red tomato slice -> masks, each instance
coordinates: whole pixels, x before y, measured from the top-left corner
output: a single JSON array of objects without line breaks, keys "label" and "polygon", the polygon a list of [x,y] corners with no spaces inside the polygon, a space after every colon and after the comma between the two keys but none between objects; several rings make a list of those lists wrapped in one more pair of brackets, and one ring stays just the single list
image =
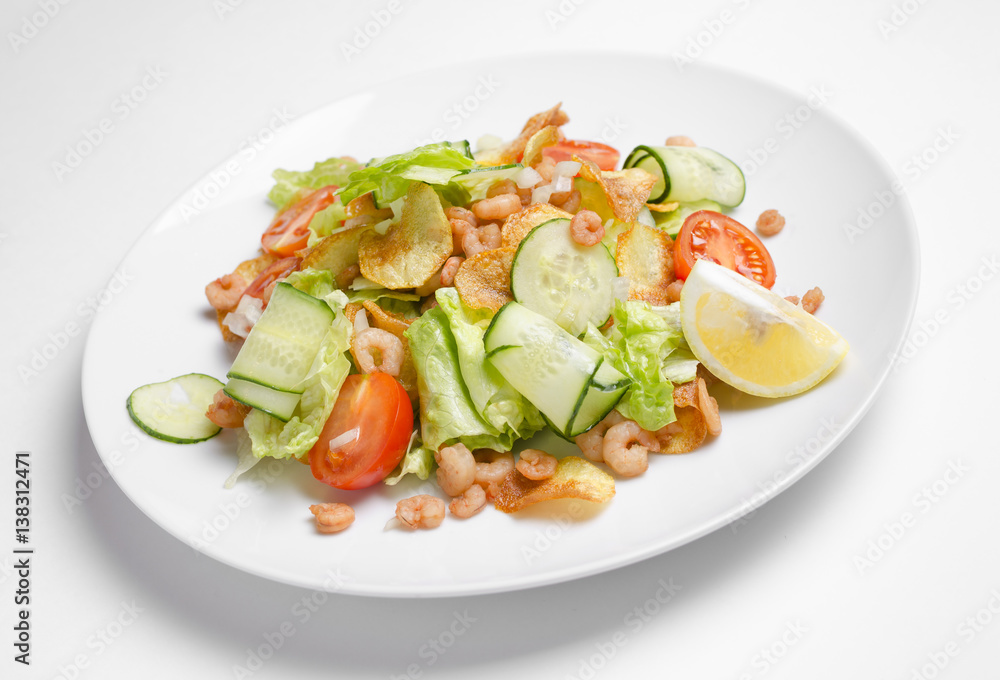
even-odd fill
[{"label": "red tomato slice", "polygon": [[603,143],[579,140],[566,140],[543,149],[543,156],[552,158],[556,162],[572,160],[572,156],[576,155],[583,159],[593,161],[602,170],[614,170],[617,166],[620,155],[616,149]]},{"label": "red tomato slice", "polygon": [[763,244],[750,230],[735,220],[718,212],[704,210],[693,213],[687,217],[675,241],[674,250],[675,271],[678,278],[686,279],[697,259],[706,259],[724,266],[769,289],[773,286],[776,274],[772,258]]},{"label": "red tomato slice", "polygon": [[265,250],[280,256],[289,256],[307,246],[309,233],[308,226],[314,215],[334,202],[337,186],[329,185],[308,193],[287,206],[277,214],[263,235],[261,241]]},{"label": "red tomato slice", "polygon": [[291,272],[296,271],[302,262],[301,258],[295,257],[288,257],[277,260],[266,268],[252,281],[244,291],[244,295],[249,295],[263,300],[263,295],[265,290],[269,284],[275,281],[283,279],[288,276]]},{"label": "red tomato slice", "polygon": [[[401,384],[391,376],[379,373],[365,375],[359,374],[348,376],[341,389],[333,410],[309,456],[311,470],[315,479],[338,489],[359,489],[368,487],[381,481],[396,467],[405,454],[413,428],[413,414],[410,400]],[[357,427],[358,437],[330,452],[330,440]]]}]

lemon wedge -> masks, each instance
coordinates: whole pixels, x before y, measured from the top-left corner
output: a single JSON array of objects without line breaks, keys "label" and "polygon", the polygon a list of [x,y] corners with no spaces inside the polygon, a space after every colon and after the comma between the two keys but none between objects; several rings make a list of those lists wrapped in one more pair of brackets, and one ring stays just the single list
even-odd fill
[{"label": "lemon wedge", "polygon": [[773,292],[722,266],[706,260],[698,260],[682,288],[680,307],[683,333],[695,356],[718,378],[741,391],[764,397],[776,398],[798,394],[812,388],[830,374],[848,352],[850,346],[838,333],[812,315]]}]

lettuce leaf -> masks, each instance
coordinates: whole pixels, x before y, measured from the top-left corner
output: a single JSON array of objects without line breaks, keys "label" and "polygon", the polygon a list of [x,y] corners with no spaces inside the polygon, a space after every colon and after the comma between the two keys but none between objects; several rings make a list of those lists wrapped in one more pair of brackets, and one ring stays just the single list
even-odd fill
[{"label": "lettuce leaf", "polygon": [[449,327],[448,317],[440,306],[431,309],[410,325],[406,333],[417,374],[420,399],[421,438],[425,446],[436,452],[442,446],[460,441],[470,449],[485,448],[504,451],[509,450],[518,436],[511,431],[501,432],[482,417],[477,409],[463,380],[456,340]]},{"label": "lettuce leaf", "polygon": [[[292,272],[284,281],[299,290],[317,298],[322,299],[334,291],[334,285],[332,271],[309,268]],[[336,313],[337,306],[331,305]]]},{"label": "lettuce leaf", "polygon": [[[251,439],[253,455],[259,458],[267,456],[282,459],[293,457],[303,459],[318,439],[321,431],[332,410],[340,389],[350,370],[350,362],[345,354],[349,347],[349,340],[352,327],[341,309],[336,309],[336,316],[323,341],[306,379],[306,386],[294,415],[287,423],[253,408],[244,420],[244,426]],[[302,274],[308,274],[317,270],[307,270]]]},{"label": "lettuce leaf", "polygon": [[279,210],[288,205],[300,190],[312,190],[331,185],[343,186],[348,183],[350,174],[362,168],[361,164],[351,159],[334,157],[321,162],[317,162],[311,170],[298,172],[281,169],[276,169],[272,174],[275,184],[268,194],[268,198],[276,205]]},{"label": "lettuce leaf", "polygon": [[434,450],[423,446],[415,431],[407,451],[403,459],[394,471],[382,481],[388,485],[394,485],[408,474],[415,474],[420,480],[427,480],[436,467]]},{"label": "lettuce leaf", "polygon": [[384,206],[405,195],[412,181],[421,181],[432,185],[452,203],[463,198],[461,187],[449,181],[462,170],[473,167],[474,161],[448,142],[443,142],[419,147],[408,152],[370,161],[366,166],[351,173],[348,181],[339,194],[344,205],[355,198],[372,191],[378,205]]}]

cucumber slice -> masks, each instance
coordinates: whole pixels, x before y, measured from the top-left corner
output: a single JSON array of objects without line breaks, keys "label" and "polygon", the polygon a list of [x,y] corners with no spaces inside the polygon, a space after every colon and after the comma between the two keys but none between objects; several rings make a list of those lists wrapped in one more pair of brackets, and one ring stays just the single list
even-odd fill
[{"label": "cucumber slice", "polygon": [[205,414],[215,395],[223,386],[221,382],[210,376],[192,372],[163,382],[145,385],[133,391],[127,399],[127,410],[132,420],[146,433],[160,440],[181,444],[195,443],[209,439],[218,434],[221,428],[209,420]]},{"label": "cucumber slice", "polygon": [[511,270],[511,289],[515,300],[530,309],[551,319],[575,337],[586,331],[588,323],[600,328],[608,321],[614,307],[614,294],[611,282],[619,273],[613,255],[603,243],[588,247],[577,244],[570,235],[570,219],[556,218],[534,228],[521,242],[515,254]]},{"label": "cucumber slice", "polygon": [[265,386],[277,391],[301,394],[304,388],[302,384],[313,362],[321,344],[334,319],[334,313],[327,303],[300,291],[285,282],[278,282],[267,307],[248,335],[227,376]]},{"label": "cucumber slice", "polygon": [[468,140],[459,140],[454,142],[446,142],[444,143],[456,149],[465,156],[470,159],[474,159],[470,144]]},{"label": "cucumber slice", "polygon": [[624,168],[638,167],[649,172],[658,178],[650,194],[650,203],[659,203],[675,201],[688,202],[709,199],[727,207],[738,206],[743,200],[746,188],[744,175],[738,165],[718,152],[704,147],[681,147],[637,146],[624,162]]},{"label": "cucumber slice", "polygon": [[484,198],[490,186],[499,181],[514,178],[524,167],[519,163],[515,163],[497,166],[485,166],[475,167],[461,171],[461,173],[452,178],[452,181],[468,190],[473,200],[479,200]]},{"label": "cucumber slice", "polygon": [[612,409],[628,386],[627,378],[610,365],[599,352],[571,335],[551,320],[516,302],[511,302],[504,306],[495,316],[484,337],[484,345],[490,362],[513,387],[538,408],[553,429],[563,437],[571,437],[590,428]]},{"label": "cucumber slice", "polygon": [[681,203],[677,209],[667,213],[655,213],[653,216],[656,227],[662,230],[670,236],[675,238],[687,217],[693,213],[702,210],[710,210],[716,212],[722,212],[722,207],[717,203],[708,199],[687,203]]},{"label": "cucumber slice", "polygon": [[251,407],[269,414],[286,423],[292,416],[301,398],[300,394],[278,391],[265,386],[239,379],[231,378],[225,386],[225,393],[233,399]]}]

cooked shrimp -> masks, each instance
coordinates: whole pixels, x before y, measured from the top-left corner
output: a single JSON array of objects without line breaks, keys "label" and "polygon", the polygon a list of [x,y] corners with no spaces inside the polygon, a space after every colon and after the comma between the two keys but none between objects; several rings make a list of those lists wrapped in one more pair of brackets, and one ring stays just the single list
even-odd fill
[{"label": "cooked shrimp", "polygon": [[822,291],[819,287],[814,287],[805,293],[802,298],[801,303],[802,308],[807,312],[811,314],[814,314],[825,299],[825,297]]},{"label": "cooked shrimp", "polygon": [[587,458],[595,462],[603,462],[603,443],[605,434],[609,428],[625,420],[623,416],[616,410],[612,410],[604,419],[595,425],[588,431],[576,437],[575,441],[581,450]]},{"label": "cooked shrimp", "polygon": [[667,138],[664,145],[667,146],[674,146],[695,147],[696,145],[694,141],[689,137],[682,135],[674,135]]},{"label": "cooked shrimp", "polygon": [[594,246],[602,240],[605,234],[604,227],[599,215],[595,212],[590,210],[583,210],[576,214],[572,219],[570,223],[570,230],[573,240],[577,243],[584,246]]},{"label": "cooked shrimp", "polygon": [[799,296],[791,295],[790,296],[786,296],[784,299],[788,301],[794,305],[798,305],[800,304],[800,300]]},{"label": "cooked shrimp", "polygon": [[360,269],[358,264],[352,264],[336,275],[336,283],[338,288],[345,290],[350,286],[354,279],[360,276]]},{"label": "cooked shrimp", "polygon": [[653,433],[659,445],[658,451],[662,451],[666,449],[673,436],[682,432],[683,430],[679,423],[675,421],[664,426]]},{"label": "cooked shrimp", "polygon": [[508,452],[501,452],[490,450],[477,450],[474,455],[476,461],[474,483],[487,488],[492,484],[499,484],[515,467],[513,455]]},{"label": "cooked shrimp", "polygon": [[518,188],[517,193],[520,199],[523,208],[524,207],[530,204],[533,192],[533,188],[529,187],[524,189]]},{"label": "cooked shrimp", "polygon": [[697,405],[705,420],[709,435],[718,436],[721,432],[721,422],[717,400],[709,395],[705,379],[698,377]]},{"label": "cooked shrimp", "polygon": [[450,220],[453,219],[463,221],[474,227],[478,226],[478,222],[472,211],[462,207],[453,206],[448,208],[445,212],[446,217]]},{"label": "cooked shrimp", "polygon": [[445,516],[445,502],[439,498],[425,494],[421,494],[401,500],[396,505],[396,517],[405,528],[413,530],[418,529],[429,529],[439,527]]},{"label": "cooked shrimp", "polygon": [[463,238],[462,244],[462,248],[465,253],[466,257],[472,257],[482,252],[500,247],[501,243],[501,231],[498,225],[491,223],[475,229],[470,229]]},{"label": "cooked shrimp", "polygon": [[441,270],[440,275],[440,284],[445,287],[451,286],[454,282],[455,275],[462,264],[465,260],[465,258],[458,256],[453,256],[446,261]]},{"label": "cooked shrimp", "polygon": [[535,481],[547,479],[555,473],[558,461],[555,457],[545,452],[534,449],[526,449],[520,453],[516,466],[517,471],[527,478]]},{"label": "cooked shrimp", "polygon": [[515,194],[518,192],[518,188],[514,181],[510,179],[506,179],[493,183],[487,191],[486,196],[488,198],[492,198],[496,196],[508,194]]},{"label": "cooked shrimp", "polygon": [[464,444],[459,443],[440,449],[435,455],[435,459],[438,464],[437,480],[442,490],[450,496],[458,496],[462,494],[474,483],[476,474],[476,463],[472,454]]},{"label": "cooked shrimp", "polygon": [[775,235],[781,231],[785,225],[785,219],[777,210],[769,209],[761,213],[756,222],[756,228],[758,233],[764,236],[771,236]]},{"label": "cooked shrimp", "polygon": [[[404,348],[399,338],[387,331],[373,327],[356,334],[352,340],[352,351],[359,368],[365,374],[377,372],[384,373],[393,376],[398,376],[404,357]],[[375,352],[379,352],[379,359],[376,363]]]},{"label": "cooked shrimp", "polygon": [[521,202],[519,196],[515,193],[511,194],[503,194],[481,200],[474,204],[472,209],[477,218],[481,220],[499,220],[504,219],[510,215],[521,210]]},{"label": "cooked shrimp", "polygon": [[582,200],[582,196],[579,190],[574,189],[569,191],[552,193],[549,200],[549,203],[567,212],[574,213],[579,209]]},{"label": "cooked shrimp", "polygon": [[207,410],[205,416],[212,422],[222,428],[239,428],[243,426],[244,420],[251,407],[235,401],[226,394],[221,388],[213,397],[213,402]]},{"label": "cooked shrimp", "polygon": [[543,158],[534,168],[542,177],[545,183],[550,182],[554,174],[556,163],[551,157],[543,156]]},{"label": "cooked shrimp", "polygon": [[683,289],[684,281],[680,279],[676,279],[667,286],[665,292],[667,303],[674,303],[680,300],[682,289]]},{"label": "cooked shrimp", "polygon": [[236,308],[249,282],[237,273],[223,275],[206,286],[205,291],[206,296],[212,307],[219,311],[230,312]]},{"label": "cooked shrimp", "polygon": [[452,514],[459,518],[466,519],[476,514],[485,507],[487,500],[486,493],[480,485],[473,484],[460,496],[453,499],[449,505],[449,508]]},{"label": "cooked shrimp", "polygon": [[654,434],[643,429],[634,421],[627,420],[610,427],[605,435],[602,450],[604,461],[617,473],[622,476],[629,477],[640,475],[648,469],[648,454],[650,449],[659,450],[659,445]]},{"label": "cooked shrimp", "polygon": [[315,516],[316,527],[320,533],[336,533],[344,530],[355,521],[355,512],[351,506],[341,503],[323,503],[311,505],[309,509]]}]

